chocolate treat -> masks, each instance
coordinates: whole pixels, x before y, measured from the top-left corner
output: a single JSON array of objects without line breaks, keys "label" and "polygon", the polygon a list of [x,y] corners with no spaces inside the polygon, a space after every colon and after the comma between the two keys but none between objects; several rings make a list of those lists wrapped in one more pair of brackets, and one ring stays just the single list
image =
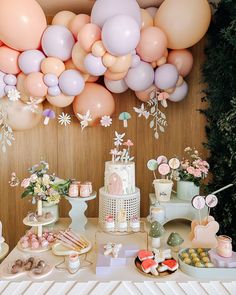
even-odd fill
[{"label": "chocolate treat", "polygon": [[12,264],[11,271],[12,274],[16,274],[20,271],[20,267],[18,265],[14,264],[13,266]]},{"label": "chocolate treat", "polygon": [[34,268],[33,271],[35,274],[42,274],[42,273],[44,269],[44,267],[40,266],[38,266]]},{"label": "chocolate treat", "polygon": [[24,268],[26,271],[30,271],[33,267],[33,262],[31,261],[29,261],[25,263]]},{"label": "chocolate treat", "polygon": [[40,260],[37,264],[37,267],[40,267],[45,268],[46,264],[44,260]]},{"label": "chocolate treat", "polygon": [[21,259],[17,259],[15,262],[15,266],[16,265],[20,267],[24,266],[23,265],[23,261]]}]

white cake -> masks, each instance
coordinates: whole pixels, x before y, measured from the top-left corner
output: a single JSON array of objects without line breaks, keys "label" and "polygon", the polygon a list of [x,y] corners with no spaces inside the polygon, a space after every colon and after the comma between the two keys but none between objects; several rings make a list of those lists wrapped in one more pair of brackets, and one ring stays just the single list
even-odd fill
[{"label": "white cake", "polygon": [[105,173],[104,182],[105,192],[115,195],[122,195],[131,194],[135,192],[135,163],[133,162],[123,162],[119,161],[117,162],[107,161],[105,164]]}]

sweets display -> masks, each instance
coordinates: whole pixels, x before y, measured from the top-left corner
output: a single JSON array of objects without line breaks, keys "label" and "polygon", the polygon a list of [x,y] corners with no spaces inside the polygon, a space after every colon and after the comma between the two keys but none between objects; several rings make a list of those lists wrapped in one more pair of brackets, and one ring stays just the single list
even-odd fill
[{"label": "sweets display", "polygon": [[67,248],[68,248],[77,252],[79,252],[89,246],[89,242],[82,236],[76,233],[70,229],[64,231],[60,231],[58,235],[57,234],[57,239],[60,243],[61,244]]},{"label": "sweets display", "polygon": [[214,267],[214,265],[211,261],[208,253],[209,249],[199,248],[188,248],[190,249],[185,249],[179,256],[182,261],[187,264],[190,265],[201,268],[205,267],[207,268]]},{"label": "sweets display", "polygon": [[29,230],[20,240],[19,243],[21,248],[26,250],[29,249],[34,250],[47,249],[55,242],[56,238],[54,234],[52,232],[46,231],[42,234],[42,237],[39,237],[36,233],[35,235],[34,231]]}]

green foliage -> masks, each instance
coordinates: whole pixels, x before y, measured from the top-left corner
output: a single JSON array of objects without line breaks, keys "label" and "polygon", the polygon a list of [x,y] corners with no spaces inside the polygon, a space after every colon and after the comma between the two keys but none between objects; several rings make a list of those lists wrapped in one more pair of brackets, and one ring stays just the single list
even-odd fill
[{"label": "green foliage", "polygon": [[235,183],[233,187],[218,194],[219,202],[218,206],[212,212],[215,218],[220,224],[220,233],[231,236],[233,240],[234,249],[236,249],[236,220],[235,216],[236,208],[236,0],[222,0],[219,5],[213,19],[208,35],[208,41],[206,49],[206,61],[203,67],[204,82],[208,85],[205,90],[206,97],[209,107],[203,111],[207,118],[208,123],[206,129],[208,141],[206,145],[210,152],[209,164],[213,177],[208,186],[208,191],[211,192],[230,183]]}]

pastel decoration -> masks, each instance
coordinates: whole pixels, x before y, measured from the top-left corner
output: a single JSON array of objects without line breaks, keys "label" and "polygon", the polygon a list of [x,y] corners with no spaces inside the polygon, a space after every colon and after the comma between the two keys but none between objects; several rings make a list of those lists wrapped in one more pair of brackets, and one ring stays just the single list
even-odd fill
[{"label": "pastel decoration", "polygon": [[46,28],[47,24],[45,15],[42,9],[38,3],[34,0],[23,0],[19,1],[11,0],[1,0],[0,19],[0,38],[3,43],[12,48],[21,51],[32,49],[37,49],[40,45],[40,41],[43,33]]},{"label": "pastel decoration", "polygon": [[138,66],[141,61],[140,57],[138,56],[140,55],[134,54],[136,55],[132,55],[131,67],[133,68],[137,66]]},{"label": "pastel decoration", "polygon": [[56,96],[52,96],[48,95],[46,97],[49,103],[54,106],[59,107],[66,107],[73,103],[75,97],[73,96],[67,96],[62,93]]},{"label": "pastel decoration", "polygon": [[70,69],[74,69],[77,70],[77,68],[73,62],[73,60],[71,59],[69,60],[65,62],[64,61],[65,68],[66,70]]},{"label": "pastel decoration", "polygon": [[39,50],[28,50],[21,53],[18,59],[18,63],[19,67],[24,74],[29,74],[33,72],[40,72],[41,68],[41,62],[45,59],[45,55]]},{"label": "pastel decoration", "polygon": [[102,29],[102,41],[107,51],[113,55],[121,56],[129,54],[133,50],[135,49],[138,44],[140,37],[140,29],[138,25],[132,17],[125,15],[121,14],[107,20],[104,25]]},{"label": "pastel decoration", "polygon": [[97,41],[101,39],[101,30],[97,25],[90,23],[88,23],[81,28],[78,34],[77,38],[81,46],[86,52],[90,52],[92,48],[92,45]]},{"label": "pastel decoration", "polygon": [[[26,78],[26,75],[22,73],[19,73],[17,77],[17,90],[20,92],[21,100],[25,102],[29,101],[30,95],[28,91],[27,91],[25,87],[24,82]],[[1,77],[0,79],[1,81]]]},{"label": "pastel decoration", "polygon": [[145,90],[143,91],[136,91],[135,94],[138,98],[140,100],[144,102],[148,102],[146,101],[150,100],[150,96],[153,92],[157,91],[157,87],[153,84]]},{"label": "pastel decoration", "polygon": [[162,57],[166,49],[167,45],[167,39],[165,35],[159,28],[152,26],[145,28],[141,31],[140,39],[137,47],[136,50],[139,55],[143,61],[150,62],[156,61]]},{"label": "pastel decoration", "polygon": [[5,96],[5,91],[4,90],[6,86],[6,82],[5,84],[4,79],[5,73],[4,73],[0,71],[0,98],[1,98]]},{"label": "pastel decoration", "polygon": [[170,64],[164,64],[156,69],[155,74],[155,85],[160,89],[166,89],[171,88],[175,86],[178,80],[179,76],[179,74],[176,67],[174,65]]},{"label": "pastel decoration", "polygon": [[156,63],[156,64],[158,67],[166,63],[167,60],[165,56],[163,56],[157,60]]},{"label": "pastel decoration", "polygon": [[112,173],[109,180],[108,189],[110,194],[115,195],[121,195],[123,192],[123,185],[122,181],[120,177],[117,173],[113,173],[113,175]]},{"label": "pastel decoration", "polygon": [[182,85],[184,81],[182,76],[180,75],[178,80],[176,84],[176,87],[178,87]]},{"label": "pastel decoration", "polygon": [[85,57],[84,62],[84,64],[87,72],[92,75],[95,76],[100,76],[104,74],[106,72],[107,68],[103,65],[101,57],[97,57],[90,53]]},{"label": "pastel decoration", "polygon": [[187,96],[188,92],[188,86],[186,82],[184,81],[182,85],[178,87],[176,87],[174,91],[170,94],[169,99],[170,101],[174,102],[178,102],[182,100]]},{"label": "pastel decoration", "polygon": [[161,164],[160,164],[158,168],[158,172],[162,175],[164,176],[168,174],[170,172],[170,168],[168,164],[163,164],[165,163]]},{"label": "pastel decoration", "polygon": [[8,74],[18,74],[20,71],[20,69],[18,65],[18,58],[20,54],[19,52],[6,46],[1,46],[0,49],[0,71],[2,71]]},{"label": "pastel decoration", "polygon": [[44,82],[43,79],[43,74],[39,72],[35,73],[30,73],[26,78],[24,82],[24,85],[27,91],[32,96],[37,97],[41,97],[46,96],[47,92],[47,87]]},{"label": "pastel decoration", "polygon": [[17,83],[17,79],[15,75],[11,74],[8,74],[4,76],[3,79],[4,83],[11,86],[15,86]]},{"label": "pastel decoration", "polygon": [[196,1],[182,0],[177,1],[175,0],[165,0],[159,8],[156,14],[155,19],[155,25],[159,27],[166,35],[168,40],[168,48],[175,49],[181,49],[190,47],[197,43],[206,33],[210,23],[211,17],[211,10],[209,4],[207,0],[200,0]]},{"label": "pastel decoration", "polygon": [[[150,7],[146,8],[146,10],[153,19],[154,19],[157,11],[158,10],[157,7]],[[160,2],[160,1],[161,0],[157,1]],[[155,3],[156,5],[156,0]]]},{"label": "pastel decoration", "polygon": [[63,93],[70,96],[74,96],[80,94],[83,90],[85,85],[84,80],[79,71],[73,70],[67,70],[63,72],[59,78],[59,86]]},{"label": "pastel decoration", "polygon": [[70,23],[72,20],[76,15],[76,14],[70,11],[62,11],[58,12],[53,18],[52,21],[52,25],[60,25],[64,26],[68,28]]},{"label": "pastel decoration", "polygon": [[38,104],[38,113],[34,113],[26,107],[28,106],[20,100],[13,102],[9,102],[8,98],[4,98],[2,102],[7,105],[7,123],[12,129],[16,131],[27,130],[32,128],[39,124],[42,118],[43,107],[42,104]]},{"label": "pastel decoration", "polygon": [[163,163],[166,164],[168,163],[168,160],[166,156],[162,155],[160,156],[158,156],[157,161],[158,165],[163,164]]},{"label": "pastel decoration", "polygon": [[119,73],[127,71],[130,67],[132,62],[132,56],[131,54],[127,54],[129,55],[119,56],[117,57],[115,63],[111,66],[110,66],[109,70],[115,73]]},{"label": "pastel decoration", "polygon": [[55,112],[53,110],[49,109],[45,109],[43,112],[43,116],[45,117],[44,121],[44,125],[48,125],[48,124],[50,120],[51,119],[55,119]]},{"label": "pastel decoration", "polygon": [[86,83],[83,91],[80,95],[76,96],[73,105],[73,109],[76,116],[79,116],[76,114],[86,114],[89,109],[92,119],[89,125],[99,125],[101,117],[106,115],[111,116],[115,110],[115,102],[113,97],[111,93],[104,87],[98,84],[94,83]]},{"label": "pastel decoration", "polygon": [[90,16],[86,14],[78,14],[71,20],[68,26],[69,29],[72,33],[75,39],[77,39],[78,34],[82,27],[87,24],[90,23]]},{"label": "pastel decoration", "polygon": [[100,77],[90,75],[88,75],[88,77],[85,82],[91,82],[89,83],[96,82],[99,78]]},{"label": "pastel decoration", "polygon": [[205,206],[205,200],[203,196],[198,196],[200,195],[193,197],[192,201],[192,205],[195,209],[200,210],[204,208]]},{"label": "pastel decoration", "polygon": [[180,167],[180,163],[179,159],[175,158],[172,158],[170,159],[168,165],[169,163],[170,168],[175,170],[179,168]]},{"label": "pastel decoration", "polygon": [[106,50],[101,40],[97,41],[93,44],[91,51],[92,49],[92,54],[95,56],[100,57],[104,56],[104,55],[106,52]]},{"label": "pastel decoration", "polygon": [[4,89],[6,96],[10,90],[16,90],[16,86],[8,85],[6,85]]},{"label": "pastel decoration", "polygon": [[125,92],[128,88],[127,84],[126,84],[124,79],[118,80],[116,81],[110,80],[105,77],[104,78],[104,82],[107,89],[114,93],[121,93]]},{"label": "pastel decoration", "polygon": [[148,63],[144,62],[140,62],[140,64],[136,67],[129,70],[126,77],[125,78],[126,83],[130,89],[134,90],[135,91],[143,91],[150,87],[153,83],[154,77],[154,72],[152,66]]},{"label": "pastel decoration", "polygon": [[171,50],[168,55],[167,62],[171,64],[175,65],[180,75],[184,77],[187,76],[190,72],[192,68],[193,64],[193,56],[191,52],[189,50],[185,49],[181,49],[177,50]]},{"label": "pastel decoration", "polygon": [[153,26],[154,22],[152,17],[147,10],[143,9],[139,10],[141,11],[141,29],[143,29],[147,27]]},{"label": "pastel decoration", "polygon": [[97,0],[94,4],[91,13],[91,22],[97,24],[101,29],[105,23],[108,19],[112,18],[118,14],[121,14],[126,15],[131,17],[135,20],[139,27],[141,26],[141,17],[140,8],[137,2],[132,0]]},{"label": "pastel decoration", "polygon": [[127,73],[127,71],[120,73],[114,73],[108,69],[105,73],[104,75],[107,79],[115,81],[120,80],[126,77]]},{"label": "pastel decoration", "polygon": [[105,53],[102,59],[103,63],[106,67],[110,67],[114,65],[116,63],[117,57],[114,56],[108,53]]},{"label": "pastel decoration", "polygon": [[158,168],[158,164],[156,160],[154,159],[152,159],[147,162],[147,166],[150,171],[154,171]]},{"label": "pastel decoration", "polygon": [[80,45],[79,41],[77,41],[73,48],[72,53],[72,60],[74,64],[77,68],[78,69],[84,73],[87,73],[84,63],[84,60],[87,54],[87,53]]},{"label": "pastel decoration", "polygon": [[207,206],[207,207],[212,208],[216,207],[216,206],[218,203],[218,199],[215,195],[211,194],[207,195],[205,198],[205,202]]},{"label": "pastel decoration", "polygon": [[66,27],[59,25],[52,25],[47,28],[44,32],[42,38],[42,46],[44,53],[48,56],[57,58],[63,61],[70,59],[73,47],[75,42],[72,34]]},{"label": "pastel decoration", "polygon": [[55,74],[58,78],[65,69],[65,65],[60,59],[53,57],[49,57],[42,60],[41,65],[41,70],[45,75],[49,73],[50,74]]},{"label": "pastel decoration", "polygon": [[49,73],[45,75],[43,79],[44,79],[44,83],[49,87],[56,86],[58,85],[58,81],[59,81],[57,76],[55,74],[51,74]]},{"label": "pastel decoration", "polygon": [[55,96],[53,97],[58,96],[61,94],[61,90],[60,90],[59,86],[52,86],[48,88],[48,95],[51,96]]}]

